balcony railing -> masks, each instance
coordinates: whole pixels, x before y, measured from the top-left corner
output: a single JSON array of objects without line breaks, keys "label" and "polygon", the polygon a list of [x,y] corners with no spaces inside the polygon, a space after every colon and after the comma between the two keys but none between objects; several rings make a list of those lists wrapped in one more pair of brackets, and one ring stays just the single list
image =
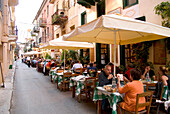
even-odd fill
[{"label": "balcony railing", "polygon": [[9,26],[9,35],[18,35],[18,31],[17,26],[13,27],[15,26]]},{"label": "balcony railing", "polygon": [[13,42],[14,41],[15,42],[18,38],[18,31],[17,26],[10,26],[8,27],[9,29],[9,35],[8,40],[9,42]]},{"label": "balcony railing", "polygon": [[38,33],[39,33],[40,29],[39,26],[36,25],[35,27],[34,25],[33,32]]},{"label": "balcony railing", "polygon": [[47,21],[45,18],[40,18],[39,22],[39,26],[43,28],[46,27]]},{"label": "balcony railing", "polygon": [[52,16],[52,24],[55,25],[61,25],[66,24],[64,23],[68,20],[68,16],[64,15],[64,11],[63,10],[59,10],[59,8]]}]

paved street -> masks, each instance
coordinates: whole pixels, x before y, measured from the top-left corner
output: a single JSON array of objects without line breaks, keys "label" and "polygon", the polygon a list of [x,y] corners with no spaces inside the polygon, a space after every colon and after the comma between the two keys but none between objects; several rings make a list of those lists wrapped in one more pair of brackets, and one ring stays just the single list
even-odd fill
[{"label": "paved street", "polygon": [[41,73],[37,72],[35,68],[28,68],[25,64],[18,61],[17,64],[15,79],[14,86],[11,114],[95,114],[96,108],[95,110],[95,106],[96,105],[91,102],[86,103],[84,102],[78,103],[77,99],[73,98],[72,97],[71,91],[67,92],[62,92],[57,89],[55,85],[50,82],[50,78],[47,76],[45,76]]}]

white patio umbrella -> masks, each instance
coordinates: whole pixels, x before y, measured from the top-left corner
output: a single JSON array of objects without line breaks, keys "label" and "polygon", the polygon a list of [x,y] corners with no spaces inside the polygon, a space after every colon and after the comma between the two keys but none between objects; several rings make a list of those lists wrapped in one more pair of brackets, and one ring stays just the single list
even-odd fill
[{"label": "white patio umbrella", "polygon": [[67,41],[65,41],[63,40],[63,36],[59,37],[58,39],[56,39],[49,41],[49,43],[44,45],[44,46],[39,47],[42,49],[63,49],[64,51],[64,70],[65,68],[65,49],[69,49],[73,50],[82,49],[90,48],[94,48],[94,45],[92,43],[82,42]]},{"label": "white patio umbrella", "polygon": [[63,35],[63,39],[65,40],[72,41],[91,42],[102,43],[110,44],[114,44],[114,76],[115,74],[116,54],[116,44],[122,45],[129,44],[137,43],[145,41],[155,40],[162,39],[168,37],[170,37],[170,29],[165,27],[160,26],[146,22],[141,21],[125,17],[119,16],[113,14],[111,15],[104,15],[98,18],[93,21],[82,26],[77,27],[75,30],[65,35]]},{"label": "white patio umbrella", "polygon": [[42,52],[32,51],[25,53],[22,54],[25,55],[31,55],[42,54]]}]

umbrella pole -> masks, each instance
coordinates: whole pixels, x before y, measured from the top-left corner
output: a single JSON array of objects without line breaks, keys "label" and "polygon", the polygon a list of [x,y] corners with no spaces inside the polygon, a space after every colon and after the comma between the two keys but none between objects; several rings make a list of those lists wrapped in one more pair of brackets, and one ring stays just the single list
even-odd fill
[{"label": "umbrella pole", "polygon": [[64,50],[64,71],[65,69],[65,48]]},{"label": "umbrella pole", "polygon": [[114,77],[116,73],[116,29],[114,32]]}]

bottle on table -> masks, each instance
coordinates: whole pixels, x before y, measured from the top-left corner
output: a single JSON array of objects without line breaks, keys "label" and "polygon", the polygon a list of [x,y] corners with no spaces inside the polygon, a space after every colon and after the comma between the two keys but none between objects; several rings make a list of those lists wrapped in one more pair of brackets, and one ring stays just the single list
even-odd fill
[{"label": "bottle on table", "polygon": [[116,78],[114,76],[112,79],[112,86],[113,88],[117,87],[116,80]]}]

